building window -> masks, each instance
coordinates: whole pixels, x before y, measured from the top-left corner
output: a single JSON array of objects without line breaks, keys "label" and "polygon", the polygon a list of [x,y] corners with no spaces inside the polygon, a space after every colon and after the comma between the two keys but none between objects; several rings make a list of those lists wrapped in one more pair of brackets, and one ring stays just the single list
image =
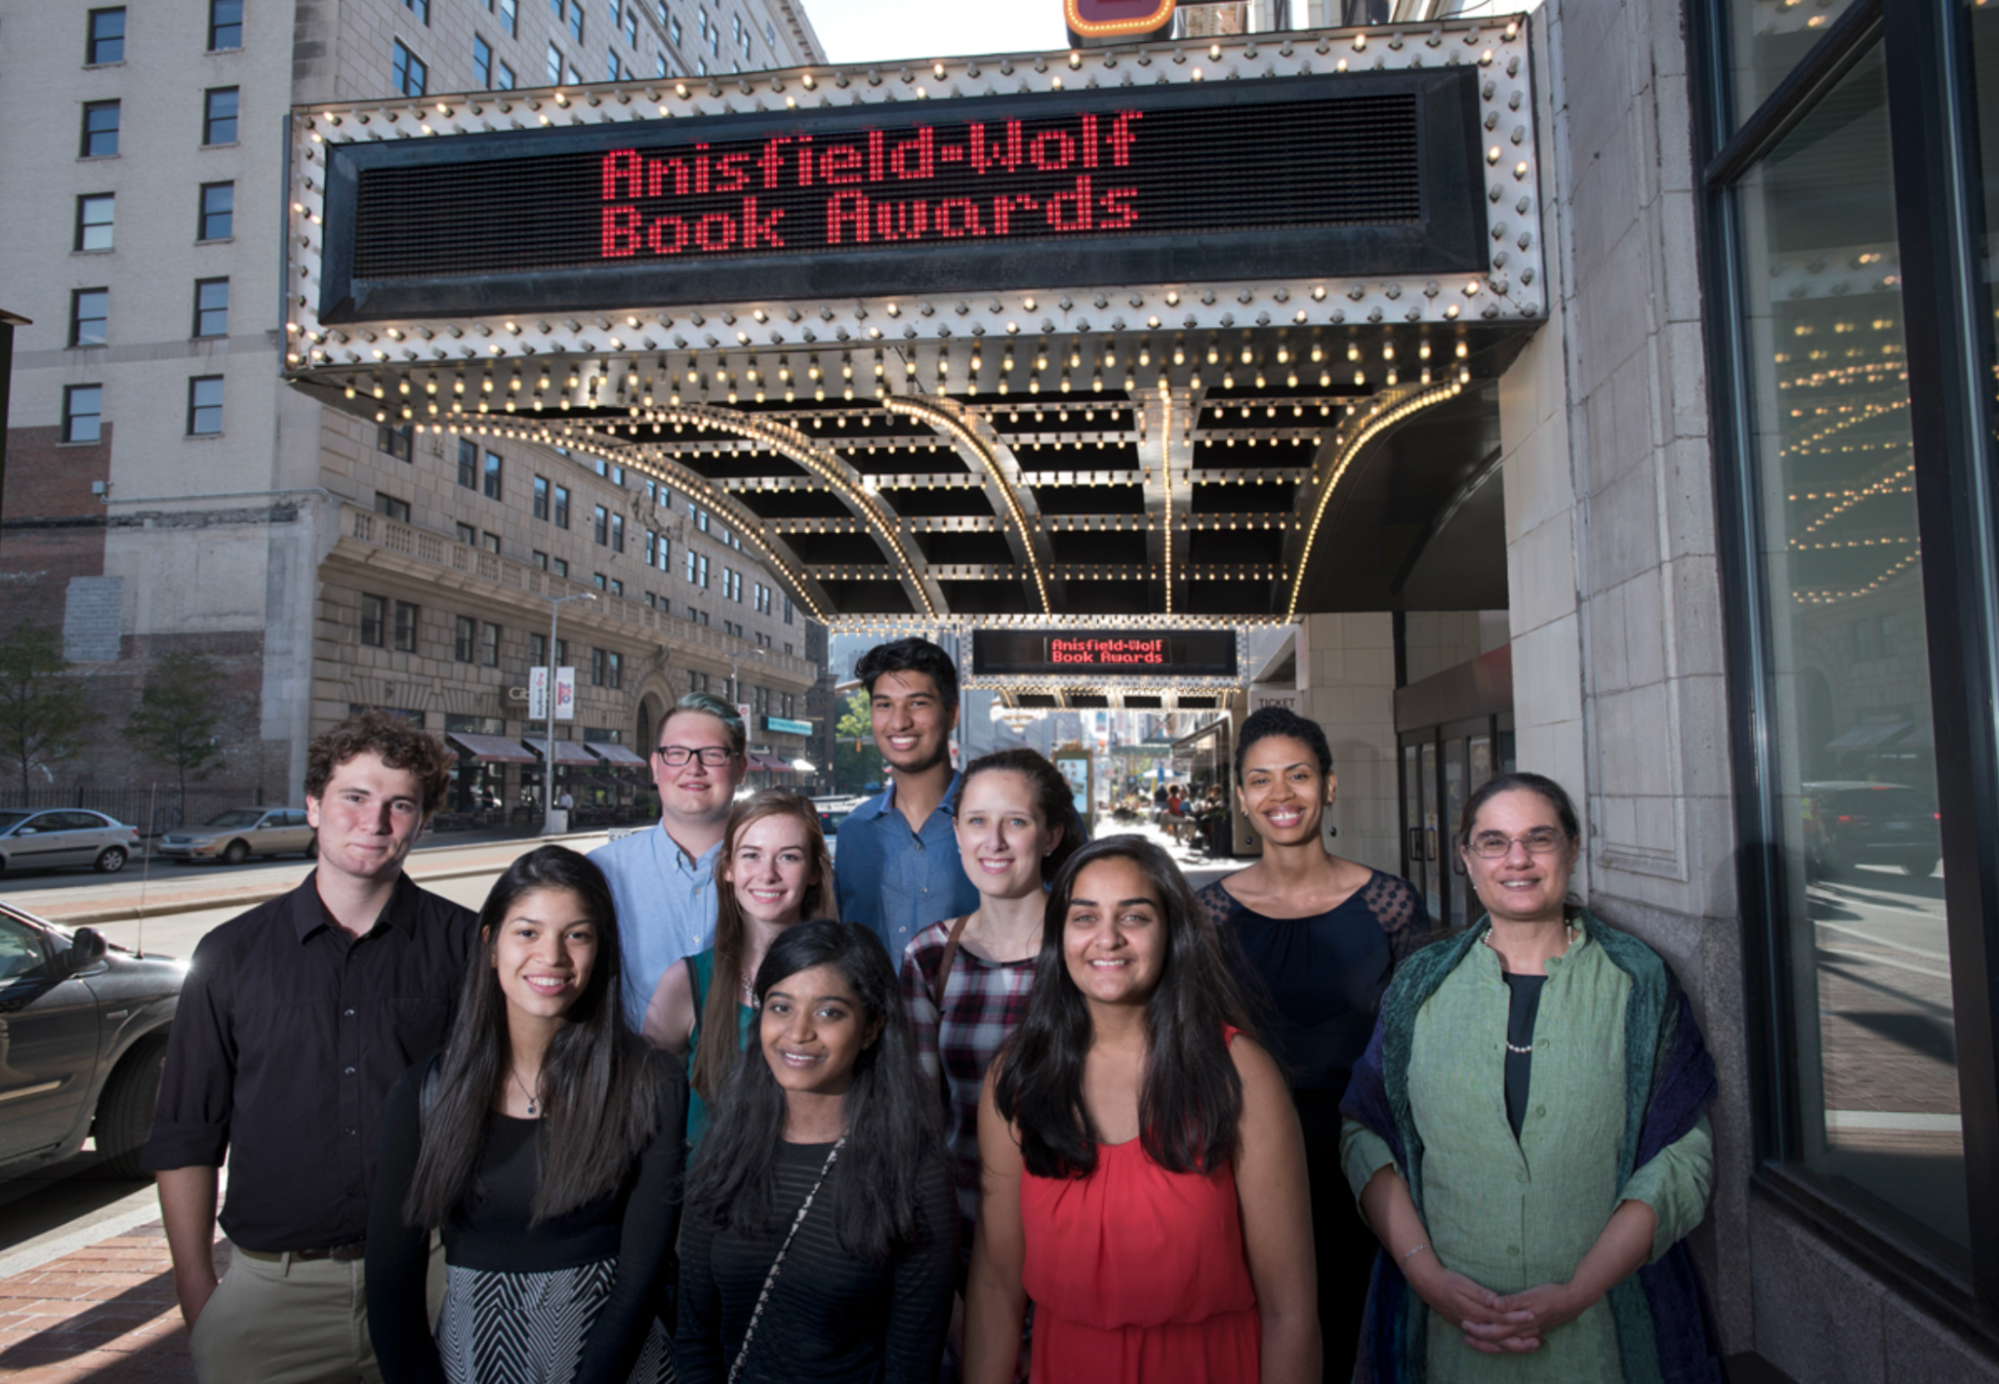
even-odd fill
[{"label": "building window", "polygon": [[502,459],[499,454],[489,451],[485,453],[483,475],[483,493],[486,497],[498,500],[502,499]]},{"label": "building window", "polygon": [[472,47],[474,72],[477,79],[478,88],[483,90],[493,88],[492,69],[493,57],[490,45],[479,35],[474,33]]},{"label": "building window", "polygon": [[377,491],[374,497],[374,508],[376,512],[392,520],[405,523],[411,522],[411,508],[408,501]]},{"label": "building window", "polygon": [[681,47],[683,36],[683,28],[680,21],[676,15],[669,14],[667,20],[668,37],[676,48]]},{"label": "building window", "polygon": [[710,70],[706,58],[697,58],[695,66],[696,73],[701,76],[708,76]]},{"label": "building window", "polygon": [[567,578],[570,571],[569,562],[565,559],[557,557],[551,559],[551,569],[555,575]]},{"label": "building window", "polygon": [[122,62],[125,56],[124,49],[126,10],[122,7],[91,10],[88,14],[86,64]]},{"label": "building window", "polygon": [[64,393],[63,442],[95,442],[101,440],[102,385],[91,384],[66,387]]},{"label": "building window", "polygon": [[233,182],[203,184],[200,189],[200,212],[197,238],[204,241],[227,239],[233,235]]},{"label": "building window", "polygon": [[383,647],[386,636],[387,600],[379,595],[363,593],[361,597],[360,640],[364,646]]},{"label": "building window", "polygon": [[516,73],[505,61],[498,63],[493,87],[498,90],[513,90],[516,85]]},{"label": "building window", "polygon": [[621,79],[622,75],[619,54],[614,50],[610,50],[607,54],[607,80],[615,82]]},{"label": "building window", "polygon": [[625,593],[624,585],[621,579],[615,578],[611,578],[609,584],[609,590],[612,595],[622,597]]},{"label": "building window", "polygon": [[613,512],[610,517],[610,545],[613,552],[622,554],[625,550],[624,543],[624,516],[620,513]]},{"label": "building window", "polygon": [[478,532],[476,526],[458,520],[455,524],[456,537],[459,542],[468,546],[476,546]]},{"label": "building window", "polygon": [[187,433],[191,436],[206,436],[218,434],[222,431],[223,401],[223,376],[202,376],[191,378],[189,382]]},{"label": "building window", "polygon": [[235,143],[238,137],[239,89],[235,87],[209,89],[204,96],[203,145],[211,145]]},{"label": "building window", "polygon": [[627,44],[635,50],[638,46],[638,22],[636,5],[626,6],[622,26]]},{"label": "building window", "polygon": [[477,623],[473,618],[465,616],[455,616],[454,621],[454,660],[463,663],[473,663],[476,657]]},{"label": "building window", "polygon": [[400,652],[415,653],[417,646],[417,633],[419,608],[414,604],[398,600],[394,604],[394,648]]},{"label": "building window", "polygon": [[552,42],[547,48],[545,68],[548,86],[555,86],[561,83],[563,60],[559,50]]},{"label": "building window", "polygon": [[193,337],[226,337],[228,329],[229,282],[227,278],[197,280],[194,312]]},{"label": "building window", "polygon": [[487,622],[482,624],[479,662],[483,667],[495,668],[499,667],[499,660],[501,637],[501,628],[498,624]]},{"label": "building window", "polygon": [[209,0],[208,50],[214,52],[242,49],[243,44],[243,0]]},{"label": "building window", "polygon": [[593,647],[590,652],[590,682],[593,687],[606,687],[607,671],[606,650]]},{"label": "building window", "polygon": [[786,625],[794,624],[794,607],[791,599],[788,595],[783,598],[783,619]]},{"label": "building window", "polygon": [[609,543],[608,520],[609,516],[606,507],[597,504],[594,508],[593,529],[593,536],[596,543],[601,546]]},{"label": "building window", "polygon": [[595,588],[601,591],[608,591],[608,580],[607,575],[601,572],[595,572],[592,576],[592,582]]},{"label": "building window", "polygon": [[113,248],[114,194],[106,194],[78,196],[74,248],[79,251],[106,251]]},{"label": "building window", "polygon": [[585,16],[581,0],[571,0],[568,10],[568,25],[574,39],[579,44],[583,41]]},{"label": "building window", "polygon": [[663,52],[655,55],[654,67],[655,77],[663,79],[669,75],[668,61]]},{"label": "building window", "polygon": [[101,288],[75,290],[72,294],[72,301],[69,343],[70,347],[100,346],[105,344],[108,313],[108,290]]},{"label": "building window", "polygon": [[392,65],[392,89],[406,96],[420,97],[425,94],[427,83],[427,65],[399,40],[393,44]]},{"label": "building window", "polygon": [[417,16],[424,25],[428,26],[429,20],[429,8],[430,0],[403,0],[405,8]]},{"label": "building window", "polygon": [[383,424],[377,427],[377,449],[407,463],[413,460],[413,425],[409,424],[398,426]]},{"label": "building window", "polygon": [[549,554],[539,550],[531,550],[531,561],[532,565],[544,571],[549,569]]},{"label": "building window", "polygon": [[119,143],[121,102],[113,101],[86,103],[83,108],[83,126],[80,152],[82,157],[103,157],[118,154]]},{"label": "building window", "polygon": [[[517,0],[498,0],[498,12],[503,28],[509,37],[517,37],[518,25]],[[507,86],[512,86],[510,81]]]},{"label": "building window", "polygon": [[606,686],[614,691],[622,688],[622,654],[617,651],[607,651]]},{"label": "building window", "polygon": [[529,667],[547,667],[547,636],[532,631],[529,635]]},{"label": "building window", "polygon": [[567,530],[570,526],[570,491],[565,487],[557,484],[554,488],[553,522],[555,526]]},{"label": "building window", "polygon": [[549,513],[549,484],[547,478],[536,474],[532,479],[532,516],[538,520],[547,520]]},{"label": "building window", "polygon": [[698,554],[691,549],[686,552],[685,565],[685,578],[688,582],[704,587],[708,587],[708,561],[706,557]]},{"label": "building window", "polygon": [[461,487],[469,489],[477,489],[477,472],[478,452],[477,445],[470,439],[462,438],[458,440],[456,467],[456,482]]}]

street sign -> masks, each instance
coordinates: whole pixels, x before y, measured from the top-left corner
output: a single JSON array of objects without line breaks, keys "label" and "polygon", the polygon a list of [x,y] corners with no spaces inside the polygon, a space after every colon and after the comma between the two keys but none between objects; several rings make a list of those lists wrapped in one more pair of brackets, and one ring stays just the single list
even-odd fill
[{"label": "street sign", "polygon": [[531,721],[545,722],[548,715],[548,668],[536,667],[530,670],[527,696],[529,704],[528,717]]},{"label": "street sign", "polygon": [[576,671],[574,667],[561,667],[556,670],[555,709],[555,719],[562,721],[574,720],[575,708]]}]

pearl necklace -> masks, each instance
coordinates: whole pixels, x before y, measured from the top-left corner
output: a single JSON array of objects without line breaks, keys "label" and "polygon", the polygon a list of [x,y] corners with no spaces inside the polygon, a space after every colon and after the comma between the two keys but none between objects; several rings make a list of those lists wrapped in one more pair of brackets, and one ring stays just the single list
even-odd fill
[{"label": "pearl necklace", "polygon": [[[1504,1042],[1507,1053],[1521,1056],[1532,1055],[1534,1044],[1516,1045],[1507,1037]],[[1567,945],[1564,951],[1564,956],[1568,947],[1572,947],[1581,933],[1581,924],[1572,922],[1567,925]],[[1498,951],[1492,942],[1492,927],[1489,923],[1486,930],[1479,940],[1498,956]]]}]

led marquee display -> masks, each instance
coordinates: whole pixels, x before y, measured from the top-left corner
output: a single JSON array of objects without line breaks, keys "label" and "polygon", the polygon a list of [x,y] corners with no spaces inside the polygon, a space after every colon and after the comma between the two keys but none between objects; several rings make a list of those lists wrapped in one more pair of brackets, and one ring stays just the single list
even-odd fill
[{"label": "led marquee display", "polygon": [[552,312],[760,297],[793,298],[1227,278],[1476,272],[1483,268],[1484,216],[1475,70],[1468,68],[1267,79],[1252,86],[1186,83],[741,115],[691,117],[327,146],[326,256],[320,315],[327,322],[422,314]]},{"label": "led marquee display", "polygon": [[1025,630],[981,630],[973,632],[973,676],[1059,675],[1064,674],[1181,677],[1235,677],[1237,673],[1237,634],[1233,631],[1112,631]]}]

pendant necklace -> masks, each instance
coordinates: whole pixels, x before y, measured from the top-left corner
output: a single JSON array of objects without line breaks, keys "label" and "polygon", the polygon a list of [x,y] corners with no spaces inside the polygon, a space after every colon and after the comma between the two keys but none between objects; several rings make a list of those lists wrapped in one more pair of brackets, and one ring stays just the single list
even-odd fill
[{"label": "pendant necklace", "polygon": [[510,1068],[510,1073],[517,1086],[521,1091],[527,1102],[527,1109],[529,1117],[536,1117],[538,1113],[538,1103],[535,1096],[520,1079],[517,1069]]}]

